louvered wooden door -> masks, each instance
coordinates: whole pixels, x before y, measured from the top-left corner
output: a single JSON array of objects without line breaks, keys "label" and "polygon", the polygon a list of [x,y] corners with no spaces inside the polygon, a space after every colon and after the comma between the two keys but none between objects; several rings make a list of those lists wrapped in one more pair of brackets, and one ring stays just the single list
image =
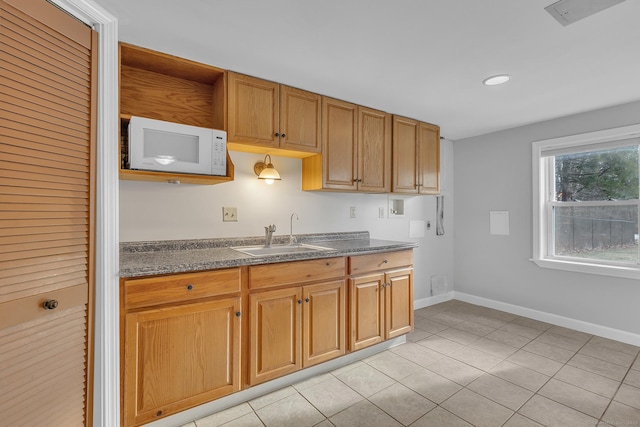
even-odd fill
[{"label": "louvered wooden door", "polygon": [[97,36],[90,28],[43,0],[0,0],[0,425],[51,426],[81,426],[90,424],[92,299],[93,276],[94,194],[94,130]]}]

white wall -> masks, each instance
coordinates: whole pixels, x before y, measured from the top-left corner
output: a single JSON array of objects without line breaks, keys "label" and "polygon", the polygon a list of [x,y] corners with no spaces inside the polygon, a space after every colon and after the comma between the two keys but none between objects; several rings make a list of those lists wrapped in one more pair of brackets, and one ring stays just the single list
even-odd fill
[{"label": "white wall", "polygon": [[[560,271],[540,268],[529,260],[532,255],[532,189],[531,142],[540,140],[640,123],[640,102],[628,104],[521,127],[454,142],[455,207],[454,268],[456,291],[633,333],[640,334],[640,281]],[[510,212],[510,236],[489,235],[489,214],[490,210],[506,210]]]},{"label": "white wall", "polygon": [[[445,275],[453,284],[453,211],[452,207],[453,181],[452,143],[447,141],[442,144],[445,203],[445,236],[435,236],[435,197],[368,194],[356,194],[301,191],[301,160],[272,156],[273,163],[282,176],[282,181],[269,185],[258,181],[253,171],[253,163],[264,160],[264,156],[238,152],[229,152],[235,167],[235,181],[212,186],[128,181],[120,181],[120,238],[122,242],[153,240],[197,239],[205,238],[264,235],[264,226],[273,223],[277,226],[276,235],[289,235],[290,214],[297,213],[300,219],[294,222],[294,234],[354,231],[369,231],[372,238],[416,242],[419,246],[414,252],[415,276],[415,300],[430,297],[430,275]],[[378,218],[379,207],[384,207],[387,213],[389,199],[405,199],[405,213],[404,217]],[[409,224],[411,220],[432,221],[432,228],[421,238],[409,238]],[[222,206],[234,206],[238,208],[238,222],[222,222]],[[356,207],[358,216],[354,219],[348,218],[351,205]]]}]

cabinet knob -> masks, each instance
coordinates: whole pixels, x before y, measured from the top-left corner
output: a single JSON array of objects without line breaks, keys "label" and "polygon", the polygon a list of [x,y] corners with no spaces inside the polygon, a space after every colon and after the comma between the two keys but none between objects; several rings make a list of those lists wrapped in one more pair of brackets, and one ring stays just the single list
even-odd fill
[{"label": "cabinet knob", "polygon": [[384,289],[386,285],[385,283],[382,283],[381,288]]},{"label": "cabinet knob", "polygon": [[305,302],[309,303],[311,301],[309,300],[311,299],[307,298],[306,297]]},{"label": "cabinet knob", "polygon": [[275,137],[279,137],[280,135],[277,131],[275,134]]},{"label": "cabinet knob", "polygon": [[286,136],[285,132],[284,134],[283,132],[281,135],[282,138],[285,138]]},{"label": "cabinet knob", "polygon": [[330,262],[326,262],[325,264],[326,266],[330,266],[332,264]]},{"label": "cabinet knob", "polygon": [[383,260],[383,264],[385,264],[389,262],[387,261],[389,260],[385,259]]},{"label": "cabinet knob", "polygon": [[392,283],[390,282],[385,285],[389,287],[390,287]]},{"label": "cabinet knob", "polygon": [[192,284],[188,284],[187,286],[187,290],[190,291],[193,289],[193,285]]},{"label": "cabinet knob", "polygon": [[59,304],[57,300],[53,299],[51,300],[46,300],[43,304],[43,308],[47,310],[52,310],[58,307]]},{"label": "cabinet knob", "polygon": [[298,304],[302,304],[302,300],[300,299],[296,302],[298,302]]},{"label": "cabinet knob", "polygon": [[240,313],[239,311],[235,313],[236,317],[240,317],[241,315],[241,311]]}]

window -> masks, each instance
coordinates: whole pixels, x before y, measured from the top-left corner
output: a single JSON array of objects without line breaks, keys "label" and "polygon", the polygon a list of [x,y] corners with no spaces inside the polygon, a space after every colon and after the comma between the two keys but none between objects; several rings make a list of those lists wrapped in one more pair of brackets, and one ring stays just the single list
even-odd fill
[{"label": "window", "polygon": [[639,223],[640,159],[640,125],[626,127],[537,142],[533,142],[533,183],[534,205],[533,261],[543,267],[640,279]]}]

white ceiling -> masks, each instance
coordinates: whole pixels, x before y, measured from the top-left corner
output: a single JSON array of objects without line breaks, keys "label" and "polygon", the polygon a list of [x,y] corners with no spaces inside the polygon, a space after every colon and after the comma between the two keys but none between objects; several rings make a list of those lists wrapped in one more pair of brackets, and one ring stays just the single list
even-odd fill
[{"label": "white ceiling", "polygon": [[[119,40],[244,73],[440,125],[443,137],[454,140],[604,107],[640,100],[640,0],[629,0],[564,28],[543,9],[555,0],[161,0],[94,0],[119,19]],[[499,73],[512,74],[512,81],[502,86],[486,87],[481,83],[484,78]]]}]

